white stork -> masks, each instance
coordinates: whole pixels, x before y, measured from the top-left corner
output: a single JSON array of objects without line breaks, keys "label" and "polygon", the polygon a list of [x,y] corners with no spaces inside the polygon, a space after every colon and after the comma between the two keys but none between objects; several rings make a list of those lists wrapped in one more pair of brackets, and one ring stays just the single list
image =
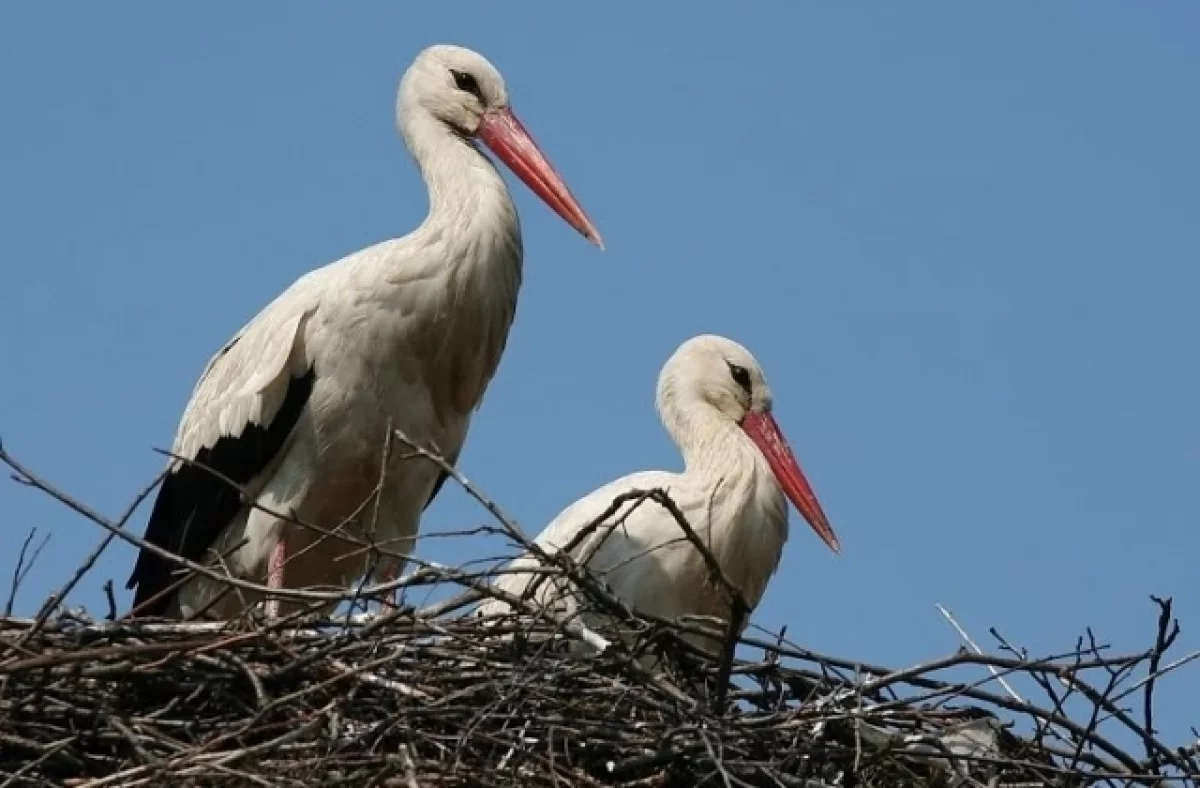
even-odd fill
[{"label": "white stork", "polygon": [[[389,429],[398,429],[417,443],[438,448],[452,464],[461,451],[471,418],[496,370],[512,323],[522,276],[522,241],[517,212],[500,173],[474,143],[481,141],[565,221],[602,249],[600,234],[510,108],[509,95],[500,73],[481,55],[461,47],[438,44],[422,51],[400,79],[396,109],[397,126],[427,185],[430,209],[424,223],[404,238],[384,241],[302,276],[255,317],[208,362],[179,424],[172,454],[195,463],[172,461],[148,522],[145,540],[176,554],[271,588],[347,587],[370,568],[371,552],[352,542],[295,525],[296,521],[361,540],[370,535],[384,549],[408,554],[423,511],[446,479],[432,462],[413,460],[401,445],[382,463]],[[144,548],[129,579],[135,615],[228,617],[262,596],[228,591],[225,584],[199,575],[175,589],[178,565]],[[375,565],[372,577],[396,577],[403,559]],[[207,468],[243,487],[259,507],[244,505],[237,491]],[[279,614],[278,599],[270,600],[269,614]]]},{"label": "white stork", "polygon": [[[728,621],[731,613],[727,594],[670,512],[653,501],[627,502],[598,529],[580,540],[575,536],[604,513],[623,492],[664,488],[750,610],[757,606],[779,562],[788,533],[787,496],[829,548],[840,553],[839,541],[772,414],[772,395],[756,359],[741,345],[720,336],[704,335],[683,342],[661,370],[657,390],[657,406],[664,425],[683,455],[684,472],[647,471],[626,476],[599,488],[562,511],[535,540],[550,555],[578,540],[570,552],[632,610],[670,620],[685,616],[714,616]],[[532,597],[533,602],[568,617],[580,609],[572,586],[562,578],[552,581],[543,576]],[[499,590],[520,597],[540,575],[519,570],[540,565],[533,555],[517,558],[494,584]],[[508,603],[493,598],[476,609],[481,616],[509,611]],[[703,637],[691,637],[694,644],[712,651],[716,646]],[[596,622],[595,615],[583,611],[583,622]]]}]

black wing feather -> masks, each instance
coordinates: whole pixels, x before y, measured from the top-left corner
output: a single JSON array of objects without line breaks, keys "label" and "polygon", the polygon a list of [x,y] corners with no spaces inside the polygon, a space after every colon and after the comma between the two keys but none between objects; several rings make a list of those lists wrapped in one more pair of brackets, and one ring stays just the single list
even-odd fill
[{"label": "black wing feather", "polygon": [[[447,471],[442,471],[431,492],[423,508],[423,510],[428,508],[441,490],[449,475]],[[456,465],[459,454],[459,452],[455,452],[453,455],[449,455],[445,457],[448,464],[452,467]]]},{"label": "black wing feather", "polygon": [[[303,376],[291,378],[283,403],[269,425],[248,425],[237,437],[222,437],[213,446],[201,449],[193,459],[194,464],[184,464],[166,477],[161,487],[147,525],[144,540],[198,563],[242,505],[239,491],[204,468],[208,468],[242,487],[265,468],[276,455],[295,426],[312,392],[316,371],[310,368]],[[136,588],[133,603],[135,609],[177,581],[181,567],[143,548],[126,587]],[[163,616],[172,595],[166,594],[137,612],[138,616]]]}]

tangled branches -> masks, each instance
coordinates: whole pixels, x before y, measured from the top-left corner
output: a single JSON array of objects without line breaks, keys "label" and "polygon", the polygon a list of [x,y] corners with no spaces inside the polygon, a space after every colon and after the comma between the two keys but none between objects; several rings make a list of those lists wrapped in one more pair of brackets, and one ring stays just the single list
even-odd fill
[{"label": "tangled branches", "polygon": [[[1160,600],[1156,641],[1144,651],[1120,655],[1086,635],[1067,653],[1034,658],[1000,639],[1000,654],[964,650],[901,671],[813,653],[778,636],[745,636],[714,658],[689,645],[686,634],[728,635],[719,622],[662,622],[635,616],[568,558],[548,556],[546,572],[570,577],[611,624],[591,630],[516,602],[522,612],[485,617],[459,614],[464,600],[319,620],[306,618],[198,623],[96,620],[50,601],[35,618],[0,618],[0,786],[130,786],[134,785],[389,786],[865,786],[1200,785],[1197,748],[1168,745],[1153,729],[1154,689],[1162,676],[1194,657],[1168,658],[1177,630],[1169,600]],[[488,593],[487,574],[424,564],[391,588],[442,581],[457,583],[476,596]],[[1019,677],[1039,688],[1044,700],[1022,698],[1006,683]],[[89,512],[111,533],[136,541],[122,526]],[[644,499],[668,507],[666,496],[648,490]],[[23,482],[50,488],[24,470]],[[85,511],[57,490],[54,497]]]},{"label": "tangled branches", "polygon": [[[13,785],[679,785],[828,786],[1025,785],[1149,785],[1168,778],[1192,786],[1200,773],[1193,753],[1170,749],[1129,719],[1153,755],[1137,759],[1099,733],[1100,716],[1119,713],[1116,691],[1088,680],[1091,674],[1127,674],[1155,652],[1106,657],[1098,647],[1043,660],[958,653],[908,670],[892,671],[817,655],[782,641],[745,640],[742,648],[761,657],[734,665],[733,707],[721,714],[709,703],[719,667],[686,649],[667,625],[654,626],[630,649],[617,646],[587,657],[569,653],[551,625],[524,617],[427,619],[412,610],[284,629],[259,625],[98,623],[61,614],[27,639],[33,620],[5,619],[0,638],[10,648],[0,668],[0,773]],[[963,664],[987,665],[1009,675],[1023,673],[1048,687],[1061,680],[1068,688],[1047,708],[999,695],[976,684],[940,680],[937,674]],[[645,647],[674,656],[670,671],[653,673],[632,669],[631,654]],[[1095,703],[1090,720],[1070,719],[1062,710],[1071,691]],[[1024,733],[1005,728],[1004,718],[1025,720]]]}]

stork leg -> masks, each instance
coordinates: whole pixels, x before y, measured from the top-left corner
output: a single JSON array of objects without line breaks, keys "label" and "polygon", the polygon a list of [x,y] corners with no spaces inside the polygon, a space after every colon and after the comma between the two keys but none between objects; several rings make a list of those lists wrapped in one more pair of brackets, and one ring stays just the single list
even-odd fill
[{"label": "stork leg", "polygon": [[[283,588],[283,572],[286,561],[286,540],[281,536],[272,548],[269,558],[267,584],[269,590],[277,590]],[[268,619],[278,618],[280,600],[276,597],[269,597],[266,606],[266,614]]]},{"label": "stork leg", "polygon": [[[381,601],[381,607],[383,611],[393,610],[399,607],[400,593],[400,589],[393,589],[387,593]],[[393,564],[389,564],[389,567],[381,572],[380,576],[381,582],[386,583],[391,582],[397,579],[399,575]]]}]

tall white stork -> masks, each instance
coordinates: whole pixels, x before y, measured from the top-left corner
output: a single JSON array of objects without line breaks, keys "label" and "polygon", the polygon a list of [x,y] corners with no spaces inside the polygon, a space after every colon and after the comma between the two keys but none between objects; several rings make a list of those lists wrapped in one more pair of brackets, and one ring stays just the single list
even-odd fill
[{"label": "tall white stork", "polygon": [[[824,542],[839,553],[839,542],[772,414],[772,395],[757,361],[742,345],[722,337],[704,334],[684,342],[663,367],[658,380],[657,403],[662,422],[684,457],[684,472],[646,471],[626,476],[597,489],[561,512],[536,539],[536,544],[551,555],[575,541],[572,557],[586,560],[588,569],[632,610],[670,620],[699,615],[730,619],[729,597],[711,573],[704,558],[668,510],[652,501],[626,502],[605,524],[580,540],[575,537],[600,516],[625,492],[664,488],[751,611],[758,604],[780,560],[788,532],[787,496]],[[576,590],[568,581],[541,576],[531,601],[567,616],[580,610]],[[519,570],[540,565],[536,557],[527,554],[511,563],[494,587],[518,597],[527,593],[539,574]],[[508,611],[506,602],[494,599],[479,605],[480,616]],[[690,638],[698,646],[712,650],[716,645],[703,636]],[[597,621],[595,614],[581,610],[584,623]]]},{"label": "tall white stork", "polygon": [[[272,588],[348,587],[369,568],[370,551],[329,532],[361,540],[370,535],[384,549],[408,554],[422,513],[445,479],[434,463],[412,459],[401,445],[383,461],[389,429],[398,429],[416,442],[436,447],[453,463],[461,451],[471,418],[499,364],[517,304],[523,253],[518,214],[500,173],[474,143],[482,142],[565,221],[602,249],[600,234],[510,108],[509,95],[500,73],[481,55],[459,46],[439,45],[422,50],[400,81],[396,108],[397,126],[427,185],[430,209],[424,222],[408,236],[376,244],[301,277],[254,318],[209,361],[185,409],[172,452],[195,463],[172,461],[149,520],[145,540],[179,555]],[[228,591],[226,584],[197,575],[175,590],[177,565],[144,548],[130,577],[135,615],[228,617],[261,595]],[[373,577],[396,577],[404,561],[387,560],[374,568]],[[248,506],[221,477],[240,485],[259,506]],[[278,599],[268,609],[278,614]]]}]

